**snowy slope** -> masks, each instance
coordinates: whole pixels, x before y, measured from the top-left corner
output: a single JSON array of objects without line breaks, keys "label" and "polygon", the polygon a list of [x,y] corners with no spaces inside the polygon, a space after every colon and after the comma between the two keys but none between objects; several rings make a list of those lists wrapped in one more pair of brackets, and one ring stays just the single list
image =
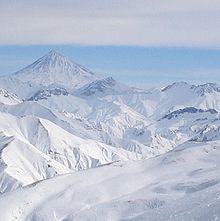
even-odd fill
[{"label": "snowy slope", "polygon": [[70,221],[89,220],[141,220],[156,221],[172,220],[170,221],[189,220],[199,221],[218,220],[220,217],[220,193],[219,195],[220,182],[218,174],[220,173],[220,166],[219,159],[220,155],[219,142],[201,143],[186,143],[175,150],[159,157],[137,162],[117,163],[110,165],[77,173],[62,176],[36,183],[13,192],[4,194],[0,198],[0,211],[2,220],[23,220],[27,221],[66,220]]},{"label": "snowy slope", "polygon": [[102,98],[112,102],[116,102],[127,105],[136,111],[145,116],[154,120],[158,119],[162,117],[169,112],[171,112],[183,108],[188,107],[192,107],[204,109],[214,109],[220,112],[220,88],[218,85],[214,84],[195,85],[191,85],[187,83],[183,82],[178,82],[164,88],[161,90],[155,89],[143,91],[130,90],[130,93],[126,93],[114,95],[110,94],[104,98]]},{"label": "snowy slope", "polygon": [[118,94],[125,93],[131,89],[130,87],[122,84],[116,81],[111,77],[108,77],[108,78],[97,80],[85,85],[77,90],[76,90],[75,94],[85,96],[94,96],[96,97],[101,96],[105,96],[109,94]]},{"label": "snowy slope", "polygon": [[19,100],[19,97],[14,94],[13,94],[8,91],[4,89],[1,89],[0,87],[0,103],[5,104],[11,105],[20,103],[22,102],[20,98]]},{"label": "snowy slope", "polygon": [[[32,64],[13,74],[0,78],[0,85],[3,89],[0,98],[0,111],[13,115],[16,122],[29,116],[30,121],[37,122],[45,129],[44,133],[53,135],[52,131],[56,129],[62,134],[69,133],[66,143],[62,143],[63,148],[62,153],[71,144],[74,137],[82,143],[88,140],[92,143],[102,146],[104,145],[107,152],[120,155],[119,159],[132,159],[147,158],[162,154],[175,148],[187,141],[192,140],[200,142],[219,140],[220,87],[216,84],[192,85],[185,82],[174,83],[162,89],[143,90],[127,86],[118,82],[111,77],[102,78],[65,57],[57,52],[52,51]],[[101,154],[94,159],[84,160],[83,165],[78,167],[85,169],[116,160],[108,155],[107,160],[102,160],[105,155]],[[33,137],[37,137],[39,132],[36,125],[25,123],[23,127],[28,131],[36,131]],[[32,140],[32,136],[26,136],[24,141],[36,147]],[[54,126],[46,128],[43,122],[45,120]],[[20,129],[15,129],[9,136],[17,137],[16,131]],[[45,142],[52,146],[50,135]],[[92,148],[85,154],[91,156],[93,150]],[[81,150],[77,150],[77,156],[81,154]],[[8,122],[8,116],[3,121]],[[6,129],[2,128],[3,134]]]},{"label": "snowy slope", "polygon": [[0,76],[0,88],[4,89],[17,96],[21,99],[26,99],[31,96],[38,91],[41,87],[37,85],[33,84],[29,82],[23,82],[18,79],[14,78],[13,75],[6,75],[4,76]]},{"label": "snowy slope", "polygon": [[[8,191],[14,188],[17,183],[24,185],[40,180],[52,177],[58,174],[63,174],[68,172],[91,168],[114,161],[122,160],[137,159],[137,155],[127,152],[120,148],[115,148],[99,142],[88,139],[83,139],[71,134],[53,123],[47,120],[31,116],[20,117],[16,117],[6,113],[0,113],[0,128],[1,134],[0,138],[1,152],[0,158],[1,162],[0,166],[1,180],[0,192]],[[14,179],[14,184],[7,184],[8,180],[8,176]]]},{"label": "snowy slope", "polygon": [[13,78],[17,79],[23,82],[29,82],[35,84],[46,86],[55,84],[56,85],[61,85],[71,89],[78,88],[86,84],[100,78],[92,72],[88,70],[80,65],[68,59],[59,53],[55,51],[50,51],[50,52],[30,65],[19,71],[13,74]]},{"label": "snowy slope", "polygon": [[[92,121],[99,129],[99,137],[101,137],[101,141],[118,147],[122,147],[127,150],[141,153],[145,157],[150,157],[167,151],[175,147],[198,133],[198,130],[192,133],[190,128],[192,124],[188,125],[191,121],[196,125],[201,118],[209,117],[199,129],[205,129],[207,122],[213,124],[211,120],[218,118],[218,114],[219,108],[218,104],[219,94],[207,94],[200,96],[191,91],[192,95],[188,95],[182,103],[175,98],[173,94],[163,92],[153,91],[152,93],[146,92],[125,93],[121,95],[108,95],[99,97],[89,96],[77,97],[76,95],[60,96],[52,96],[47,99],[41,100],[38,102],[54,110],[64,111],[68,113],[69,118],[76,115],[87,121]],[[169,128],[169,119],[165,120],[166,116],[177,115],[172,122],[177,125],[173,128]],[[207,95],[212,96],[216,103],[208,102],[211,99],[205,100]],[[176,134],[175,138],[172,136],[179,130],[184,130],[185,127],[186,132]],[[186,111],[194,108],[199,111],[190,113]],[[156,123],[162,119],[164,123]],[[185,122],[181,119],[187,116]],[[181,114],[181,110],[186,112]],[[144,131],[141,135],[138,133]],[[217,109],[212,109],[214,107]]]},{"label": "snowy slope", "polygon": [[[220,109],[220,90],[217,84],[191,85],[185,82],[178,82],[168,86],[160,90],[156,89],[152,90],[142,90],[126,86],[109,77],[101,80],[98,76],[76,64],[57,52],[52,51],[24,69],[4,78],[5,88],[8,84],[10,90],[12,83],[18,80],[18,87],[13,87],[21,97],[29,101],[15,107],[6,108],[1,110],[18,116],[31,115],[41,117],[51,121],[71,133],[84,138],[89,138],[118,148],[122,148],[130,152],[134,152],[140,154],[146,158],[163,153],[172,149],[186,140],[191,138],[197,133],[192,133],[187,129],[187,133],[179,133],[173,139],[173,133],[180,129],[177,127],[174,131],[171,127],[166,130],[160,127],[164,125],[157,124],[157,121],[170,114],[176,111],[191,107],[205,111],[212,109],[219,113]],[[189,125],[181,125],[181,117],[176,119],[176,123],[183,127],[189,128]],[[42,108],[39,108],[33,100],[44,106],[45,110],[41,113]],[[82,83],[76,87],[72,85],[73,81],[79,81]],[[192,119],[197,119],[197,113],[192,113]],[[5,78],[8,79],[5,84]],[[204,124],[201,129],[205,128]]]},{"label": "snowy slope", "polygon": [[[135,88],[125,85],[108,76],[102,77],[63,56],[57,52],[52,51],[32,64],[17,72],[10,75],[0,77],[0,190],[0,220],[41,220],[143,220],[156,221],[165,220],[200,220],[204,221],[220,219],[219,196],[219,185],[220,107],[220,88],[217,84],[211,83],[200,85],[192,85],[185,82],[177,82],[160,89],[153,89],[147,90]],[[145,159],[137,162],[130,162],[141,159]]]}]

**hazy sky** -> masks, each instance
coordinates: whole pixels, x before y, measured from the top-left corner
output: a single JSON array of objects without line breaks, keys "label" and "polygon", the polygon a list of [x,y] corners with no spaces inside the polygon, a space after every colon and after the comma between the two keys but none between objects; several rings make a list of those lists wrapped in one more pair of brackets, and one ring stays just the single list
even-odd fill
[{"label": "hazy sky", "polygon": [[46,53],[51,49],[55,49],[95,71],[113,76],[119,80],[145,87],[166,84],[170,82],[182,80],[193,82],[220,82],[220,0],[93,0],[0,0],[0,73],[5,74],[10,73],[26,65]]}]

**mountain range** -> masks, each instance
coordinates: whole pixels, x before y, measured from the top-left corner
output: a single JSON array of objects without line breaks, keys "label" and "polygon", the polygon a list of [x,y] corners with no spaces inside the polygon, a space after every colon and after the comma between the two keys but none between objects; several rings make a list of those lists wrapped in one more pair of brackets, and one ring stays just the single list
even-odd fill
[{"label": "mountain range", "polygon": [[0,213],[3,220],[23,220],[27,221],[66,220],[198,220],[208,221],[220,219],[219,188],[220,181],[218,176],[220,165],[219,157],[220,139],[220,87],[215,83],[209,83],[195,86],[185,82],[177,82],[160,89],[141,89],[129,86],[119,82],[109,76],[101,76],[70,60],[56,51],[52,51],[28,66],[14,73],[0,77]]}]

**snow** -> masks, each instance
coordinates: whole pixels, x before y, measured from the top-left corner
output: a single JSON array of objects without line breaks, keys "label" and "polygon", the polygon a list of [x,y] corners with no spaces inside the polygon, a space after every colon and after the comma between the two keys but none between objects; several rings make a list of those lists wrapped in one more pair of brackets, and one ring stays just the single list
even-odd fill
[{"label": "snow", "polygon": [[0,89],[0,103],[5,104],[11,105],[20,103],[22,102],[20,98],[19,100],[19,97],[14,94],[13,94],[8,91],[4,89]]},{"label": "snow", "polygon": [[[0,122],[1,120],[0,131],[4,132],[0,140],[3,146],[1,153],[2,175],[7,174],[23,185],[26,185],[33,182],[55,176],[55,175],[89,168],[119,160],[123,160],[136,159],[138,155],[127,152],[121,148],[115,148],[99,142],[88,139],[83,139],[72,134],[51,122],[47,120],[31,116],[21,117],[18,118],[9,114],[4,113],[0,113]],[[3,191],[6,187],[0,185],[0,190]],[[2,165],[8,165],[5,167]]]},{"label": "snow", "polygon": [[44,86],[48,86],[53,84],[60,85],[64,86],[68,88],[78,88],[92,81],[99,79],[99,77],[92,72],[88,70],[80,65],[68,59],[61,54],[55,51],[50,51],[48,54],[37,60],[37,61],[12,75],[14,79],[17,79],[23,82],[29,82],[35,84],[39,84]]},{"label": "snow", "polygon": [[220,155],[219,142],[201,143],[186,143],[175,150],[155,158],[134,162],[116,163],[95,169],[88,170],[77,173],[65,175],[42,181],[3,195],[0,198],[0,211],[2,220],[24,220],[26,221],[33,220],[39,221],[54,220],[147,220],[152,221],[159,220],[196,220],[203,221],[220,219],[220,192],[219,194],[220,183],[219,176],[220,168],[219,159]]},{"label": "snow", "polygon": [[147,90],[130,87],[121,83],[110,77],[101,77],[55,51],[52,51],[32,64],[17,72],[0,78],[0,215],[0,220],[41,220],[150,220],[200,220],[204,221],[220,219],[219,196],[219,187],[220,106],[220,87],[214,83],[209,83],[201,85],[192,85],[185,82],[176,82],[162,89],[151,89]]}]

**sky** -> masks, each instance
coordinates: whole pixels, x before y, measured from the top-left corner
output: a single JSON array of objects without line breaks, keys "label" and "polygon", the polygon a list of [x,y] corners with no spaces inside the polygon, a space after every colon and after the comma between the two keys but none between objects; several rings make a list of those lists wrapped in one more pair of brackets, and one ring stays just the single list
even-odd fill
[{"label": "sky", "polygon": [[46,0],[0,0],[0,74],[9,74],[31,63],[51,50],[57,50],[77,62],[98,73],[105,74],[125,83],[141,87],[163,86],[176,81],[186,81],[190,83],[220,82],[220,0],[147,0]]}]

